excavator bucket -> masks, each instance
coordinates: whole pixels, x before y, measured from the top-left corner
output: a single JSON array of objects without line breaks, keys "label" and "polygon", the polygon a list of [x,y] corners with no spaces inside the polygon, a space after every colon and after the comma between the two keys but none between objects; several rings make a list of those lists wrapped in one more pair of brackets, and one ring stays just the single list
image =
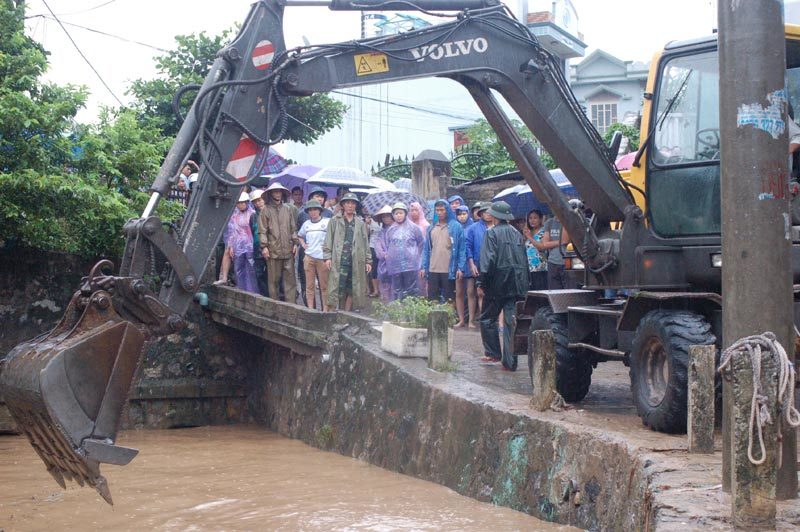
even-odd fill
[{"label": "excavator bucket", "polygon": [[59,324],[50,332],[14,348],[6,358],[0,372],[0,390],[18,427],[28,438],[49,472],[63,488],[67,479],[94,487],[109,504],[114,504],[106,480],[100,473],[99,463],[125,465],[137,455],[137,450],[115,445],[116,435],[131,383],[141,358],[145,337],[143,332],[116,312],[110,292],[99,290],[89,294],[76,292]]}]

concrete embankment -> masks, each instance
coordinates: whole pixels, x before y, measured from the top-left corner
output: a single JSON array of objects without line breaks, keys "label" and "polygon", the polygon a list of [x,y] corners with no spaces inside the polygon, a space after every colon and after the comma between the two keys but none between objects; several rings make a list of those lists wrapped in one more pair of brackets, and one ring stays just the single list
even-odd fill
[{"label": "concrete embankment", "polygon": [[436,482],[476,499],[510,507],[544,519],[594,529],[648,529],[655,523],[646,469],[648,464],[623,442],[588,431],[573,430],[563,424],[535,419],[522,412],[509,409],[492,392],[449,373],[437,373],[426,369],[421,361],[402,361],[385,356],[378,348],[378,339],[365,327],[354,326],[342,332],[332,346],[328,362],[316,357],[293,356],[281,347],[268,348],[256,371],[251,407],[256,419],[283,434],[399,472]]}]

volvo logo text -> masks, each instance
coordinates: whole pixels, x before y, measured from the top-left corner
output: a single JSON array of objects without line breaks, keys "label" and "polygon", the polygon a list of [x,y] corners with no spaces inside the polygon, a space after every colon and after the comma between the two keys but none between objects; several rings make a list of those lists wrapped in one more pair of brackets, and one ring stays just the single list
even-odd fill
[{"label": "volvo logo text", "polygon": [[411,54],[417,61],[421,62],[428,58],[436,60],[464,55],[468,55],[474,51],[478,53],[483,53],[487,51],[488,47],[488,42],[484,37],[462,40],[424,46],[410,49]]}]

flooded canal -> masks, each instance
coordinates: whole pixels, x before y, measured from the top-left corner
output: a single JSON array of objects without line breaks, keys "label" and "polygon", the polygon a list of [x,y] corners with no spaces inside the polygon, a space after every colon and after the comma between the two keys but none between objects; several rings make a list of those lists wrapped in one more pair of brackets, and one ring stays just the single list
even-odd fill
[{"label": "flooded canal", "polygon": [[116,506],[110,507],[90,488],[69,487],[67,491],[59,489],[26,441],[20,436],[0,436],[0,531],[45,530],[348,530],[388,531],[393,530],[567,530],[571,528],[548,524],[521,513],[468,499],[442,486],[394,473],[359,461],[316,449],[258,427],[236,426],[170,430],[127,431],[120,439],[120,444],[140,448],[140,454],[128,467],[102,466],[111,488]]}]

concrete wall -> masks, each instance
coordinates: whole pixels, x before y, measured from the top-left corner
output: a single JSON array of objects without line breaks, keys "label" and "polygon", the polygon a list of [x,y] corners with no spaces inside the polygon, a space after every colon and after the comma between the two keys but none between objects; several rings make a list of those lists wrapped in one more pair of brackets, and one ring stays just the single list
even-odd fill
[{"label": "concrete wall", "polygon": [[324,449],[363,460],[385,468],[442,484],[462,494],[484,501],[516,509],[544,519],[596,530],[646,529],[653,519],[643,464],[625,444],[611,441],[590,433],[574,431],[558,424],[504,411],[492,403],[485,390],[473,390],[462,381],[450,387],[447,375],[422,370],[415,373],[379,351],[377,337],[367,332],[349,332],[342,333],[334,343],[328,363],[317,357],[298,357],[282,347],[268,347],[258,360],[250,407],[257,421],[285,435]]},{"label": "concrete wall", "polygon": [[499,178],[495,177],[449,187],[447,193],[449,197],[453,195],[458,195],[462,196],[468,205],[472,206],[478,201],[490,201],[496,194],[505,189],[517,185],[524,184],[525,182],[519,173],[515,172],[507,178]]}]

